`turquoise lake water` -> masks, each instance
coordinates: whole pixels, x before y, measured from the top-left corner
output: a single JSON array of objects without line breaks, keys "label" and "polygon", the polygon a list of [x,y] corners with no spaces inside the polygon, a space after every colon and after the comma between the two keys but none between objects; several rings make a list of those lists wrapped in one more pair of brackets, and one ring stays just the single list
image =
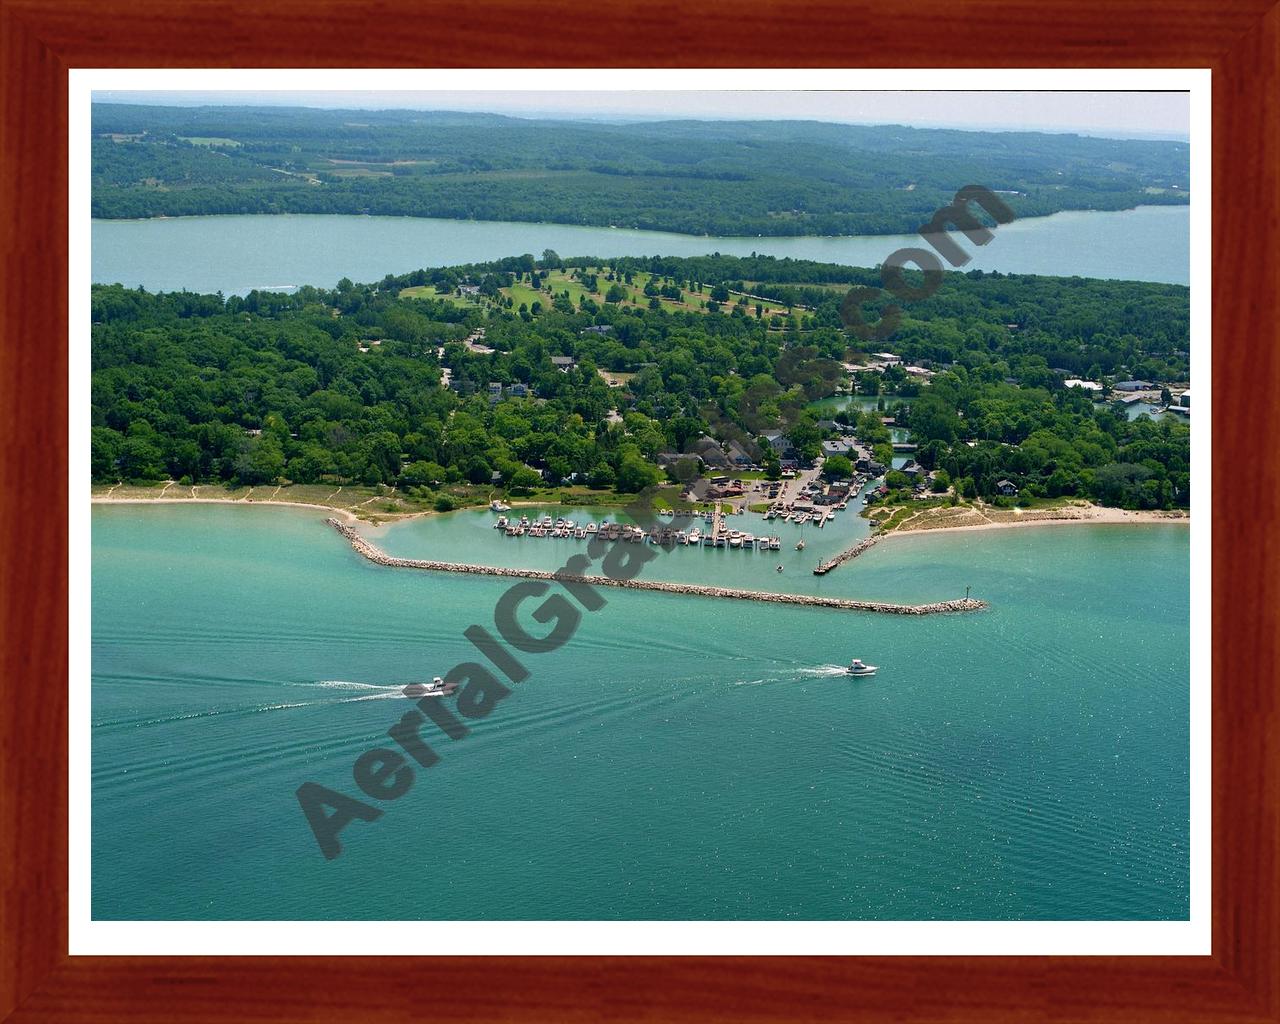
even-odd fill
[{"label": "turquoise lake water", "polygon": [[[243,294],[253,289],[290,288],[305,284],[332,288],[343,276],[364,283],[425,267],[487,261],[552,248],[564,256],[696,256],[714,252],[743,256],[756,253],[866,267],[878,266],[898,248],[920,246],[919,235],[769,238],[694,236],[657,232],[563,225],[335,215],[248,215],[138,220],[94,220],[92,228],[92,281],[155,289]],[[1189,206],[1154,206],[1125,211],[1071,211],[1040,218],[1027,218],[999,227],[986,247],[964,246],[972,260],[962,269],[1180,283],[1189,283]]]},{"label": "turquoise lake water", "polygon": [[[614,590],[561,650],[521,657],[532,674],[462,741],[428,738],[442,758],[375,822],[351,824],[337,860],[322,858],[293,793],[308,780],[357,796],[351,764],[413,706],[397,689],[478,656],[461,633],[474,622],[493,628],[492,607],[513,581],[389,569],[362,560],[316,513],[278,508],[122,506],[93,509],[93,916],[103,919],[1184,919],[1188,914],[1188,530],[1183,526],[1055,527],[892,538],[821,580],[808,573],[824,548],[848,542],[860,526],[847,512],[799,554],[677,549],[647,565],[644,578],[702,580],[910,602],[958,596],[968,584],[993,607],[976,615],[912,618]],[[497,537],[490,514],[470,512],[368,530],[389,551],[550,568],[582,543]],[[855,655],[881,666],[875,679],[854,681],[834,673]]]}]

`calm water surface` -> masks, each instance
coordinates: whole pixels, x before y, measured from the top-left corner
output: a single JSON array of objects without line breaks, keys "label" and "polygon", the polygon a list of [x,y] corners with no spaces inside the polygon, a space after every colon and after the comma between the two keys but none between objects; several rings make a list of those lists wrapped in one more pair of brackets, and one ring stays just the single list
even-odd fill
[{"label": "calm water surface", "polygon": [[[150,289],[244,294],[253,289],[290,288],[305,284],[332,287],[344,276],[363,283],[425,267],[487,261],[552,248],[564,256],[693,256],[717,252],[730,255],[769,254],[856,266],[875,267],[898,248],[921,245],[919,236],[868,236],[775,238],[694,236],[655,232],[564,225],[336,215],[251,215],[140,220],[94,220],[92,230],[92,281]],[[1189,282],[1189,206],[1155,206],[1115,212],[1065,212],[1048,217],[1023,219],[1001,227],[986,248],[965,246],[973,260],[963,269],[1183,283]]]},{"label": "calm water surface", "polygon": [[[337,861],[321,858],[293,794],[308,779],[354,794],[350,765],[412,706],[397,690],[477,656],[461,634],[472,623],[492,624],[492,608],[510,581],[386,569],[364,561],[314,513],[283,509],[155,506],[93,509],[93,913],[100,919],[755,919],[996,919],[1185,918],[1188,910],[1188,532],[1183,526],[1063,527],[894,538],[822,580],[806,574],[825,546],[846,542],[859,527],[851,515],[811,537],[803,558],[784,550],[786,587],[908,602],[958,595],[968,586],[993,603],[987,614],[916,619],[613,590],[559,652],[524,656],[532,674],[461,742],[438,741],[441,760],[376,822],[351,825]],[[580,543],[498,538],[490,514],[470,512],[370,530],[387,549],[485,562],[550,566]],[[776,587],[776,554],[678,549],[646,567],[647,578],[694,578]],[[882,666],[875,680],[852,681],[834,673],[853,655]]]}]

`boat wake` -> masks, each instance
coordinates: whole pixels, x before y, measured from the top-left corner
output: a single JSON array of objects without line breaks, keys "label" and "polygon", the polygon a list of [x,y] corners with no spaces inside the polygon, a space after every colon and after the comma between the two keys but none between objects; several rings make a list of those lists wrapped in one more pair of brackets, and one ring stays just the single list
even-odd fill
[{"label": "boat wake", "polygon": [[770,673],[766,677],[755,679],[742,679],[734,681],[732,685],[737,686],[754,686],[774,683],[797,682],[805,679],[822,678],[828,678],[847,675],[847,667],[840,665],[821,665],[819,666],[779,669]]},{"label": "boat wake", "polygon": [[414,699],[405,695],[403,691],[405,684],[374,684],[341,680],[325,680],[314,683],[301,684],[330,690],[349,691],[364,691],[358,696],[352,696],[331,701],[327,703],[343,703],[385,699]]}]

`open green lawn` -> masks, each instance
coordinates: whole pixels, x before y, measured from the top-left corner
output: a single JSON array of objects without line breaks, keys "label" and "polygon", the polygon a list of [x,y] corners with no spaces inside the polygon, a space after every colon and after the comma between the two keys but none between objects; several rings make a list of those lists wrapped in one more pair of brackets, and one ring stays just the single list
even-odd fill
[{"label": "open green lawn", "polygon": [[[544,307],[549,307],[553,298],[567,291],[571,301],[576,307],[585,294],[601,305],[612,286],[618,284],[628,295],[620,304],[625,307],[648,308],[651,297],[644,294],[644,289],[653,275],[646,272],[633,272],[631,285],[622,280],[608,281],[609,267],[594,267],[587,270],[597,275],[597,291],[588,292],[581,281],[562,271],[552,271],[544,277],[544,289],[541,293],[535,292],[525,283],[518,283],[502,291],[518,306],[522,303],[531,306],[533,301],[541,301]],[[690,292],[682,288],[684,301],[677,301],[667,297],[658,296],[660,307],[668,312],[707,312],[703,304],[710,300],[707,293]],[[766,316],[784,311],[784,306],[761,300]],[[748,313],[754,315],[756,300],[749,300]],[[734,306],[733,301],[721,305],[726,313]]]},{"label": "open green lawn", "polygon": [[403,299],[427,298],[447,301],[461,308],[477,308],[480,304],[473,299],[452,294],[442,295],[437,292],[434,285],[423,285],[404,288],[399,292],[398,297]]}]

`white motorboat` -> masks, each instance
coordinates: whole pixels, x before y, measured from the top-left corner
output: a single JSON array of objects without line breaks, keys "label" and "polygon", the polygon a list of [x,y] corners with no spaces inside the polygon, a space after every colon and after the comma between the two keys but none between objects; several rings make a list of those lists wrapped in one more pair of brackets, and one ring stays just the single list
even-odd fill
[{"label": "white motorboat", "polygon": [[405,695],[413,697],[440,697],[452,695],[458,688],[458,683],[446,683],[442,677],[435,676],[430,684],[413,684],[405,689]]},{"label": "white motorboat", "polygon": [[873,666],[867,665],[859,659],[853,659],[846,671],[849,676],[862,677],[871,676],[875,674],[877,670],[877,666]]},{"label": "white motorboat", "polygon": [[499,500],[496,499],[490,502],[490,510],[496,513],[503,513],[511,511],[511,506],[508,505]]}]

